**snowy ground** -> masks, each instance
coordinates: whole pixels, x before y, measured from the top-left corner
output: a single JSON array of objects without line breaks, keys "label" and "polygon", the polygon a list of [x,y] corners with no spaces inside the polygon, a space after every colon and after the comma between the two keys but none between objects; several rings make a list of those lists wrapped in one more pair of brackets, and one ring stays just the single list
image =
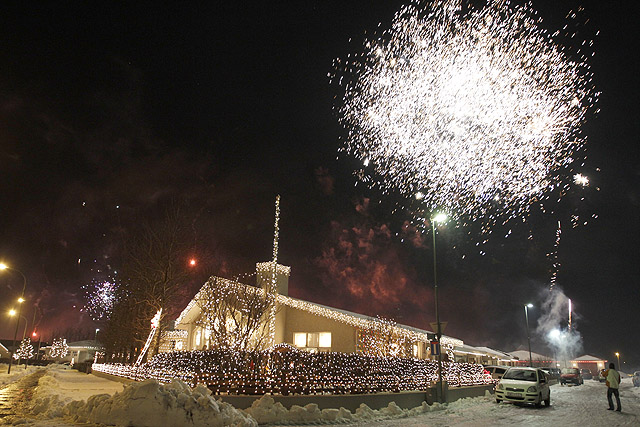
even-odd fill
[{"label": "snowy ground", "polygon": [[[567,426],[640,425],[640,388],[632,386],[630,379],[623,379],[621,391],[623,413],[607,411],[606,386],[596,381],[587,381],[583,386],[552,386],[551,408],[534,408],[495,402],[493,396],[465,399],[445,405],[424,406],[404,411],[393,404],[377,412],[363,405],[354,413],[341,408],[320,410],[313,404],[288,410],[265,395],[245,412],[215,400],[203,386],[192,390],[179,382],[163,386],[151,380],[127,386],[92,375],[82,374],[65,366],[55,365],[47,368],[46,373],[41,377],[28,406],[28,413],[20,417],[0,419],[0,424],[22,424],[31,426],[110,425],[155,426],[205,426],[226,425],[253,426],[266,423],[273,425],[344,424],[358,426],[491,426],[499,425],[534,426],[560,425]],[[9,378],[0,365],[0,388],[20,380],[22,376],[35,372],[36,368],[15,370]]]},{"label": "snowy ground", "polygon": [[17,366],[12,364],[11,374],[7,374],[8,364],[0,364],[0,387],[17,381],[21,378],[27,375],[34,373],[39,367],[29,366],[25,369],[24,365]]},{"label": "snowy ground", "polygon": [[570,386],[552,385],[551,390],[551,406],[539,408],[502,403],[497,404],[493,396],[461,400],[450,404],[443,410],[409,418],[371,422],[366,422],[367,426],[485,426],[640,426],[640,387],[633,387],[630,378],[624,378],[622,384],[621,393],[622,412],[609,411],[606,395],[606,386],[598,381],[588,380],[582,386]]}]

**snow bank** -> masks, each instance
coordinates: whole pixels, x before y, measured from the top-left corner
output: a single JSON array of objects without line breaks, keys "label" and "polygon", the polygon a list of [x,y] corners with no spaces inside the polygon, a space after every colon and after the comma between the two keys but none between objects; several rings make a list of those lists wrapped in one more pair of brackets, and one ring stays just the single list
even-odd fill
[{"label": "snow bank", "polygon": [[259,424],[315,424],[330,423],[335,424],[377,420],[393,418],[402,418],[419,415],[432,411],[439,411],[447,408],[447,404],[436,403],[429,405],[424,401],[421,406],[411,409],[402,409],[394,402],[390,402],[387,407],[377,410],[372,409],[363,402],[354,414],[342,407],[338,409],[326,409],[320,410],[317,405],[312,403],[304,406],[293,405],[289,411],[281,403],[277,402],[269,395],[264,395],[263,397],[253,402],[252,406],[244,411],[252,416]]},{"label": "snow bank", "polygon": [[16,381],[25,376],[33,373],[37,370],[43,368],[38,366],[29,366],[25,369],[24,365],[17,365],[13,364],[11,374],[7,374],[8,364],[0,364],[0,385],[5,385]]},{"label": "snow bank", "polygon": [[100,423],[109,425],[162,426],[256,426],[256,421],[229,404],[217,401],[211,395],[211,391],[201,384],[193,390],[180,380],[174,380],[171,384],[161,385],[155,380],[149,380],[128,385],[123,392],[111,396],[103,394],[93,396],[86,401],[74,401],[65,406],[65,415],[72,417],[74,421]]},{"label": "snow bank", "polygon": [[[41,419],[66,418],[82,423],[89,422],[110,425],[161,426],[257,426],[256,422],[249,416],[229,404],[217,401],[211,395],[211,391],[201,385],[192,390],[189,386],[176,379],[171,384],[161,385],[155,380],[127,384],[122,391],[123,385],[89,375],[80,374],[74,371],[62,372],[63,368],[53,366],[40,378],[38,386],[34,393],[30,410],[32,414]],[[84,400],[79,400],[87,390],[96,389],[96,383],[103,381],[122,390],[111,395],[106,393],[94,394]]]}]

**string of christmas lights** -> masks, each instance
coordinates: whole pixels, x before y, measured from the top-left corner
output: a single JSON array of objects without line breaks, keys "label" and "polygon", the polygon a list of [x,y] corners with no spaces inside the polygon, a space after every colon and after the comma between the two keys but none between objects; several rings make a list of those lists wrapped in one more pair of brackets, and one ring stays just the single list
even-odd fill
[{"label": "string of christmas lights", "polygon": [[65,338],[58,338],[53,340],[50,351],[49,356],[55,359],[65,357],[68,353],[69,349]]},{"label": "string of christmas lights", "polygon": [[24,338],[21,342],[19,347],[13,356],[15,360],[22,359],[31,359],[34,355],[34,348],[31,342],[30,338]]},{"label": "string of christmas lights", "polygon": [[[438,378],[437,362],[413,358],[375,357],[354,353],[311,353],[297,350],[287,345],[282,345],[272,351],[233,351],[229,350],[185,351],[157,354],[150,362],[137,366],[118,364],[93,364],[93,370],[136,380],[152,378],[166,384],[176,377],[192,385],[204,384],[217,394],[360,394],[430,389]],[[479,364],[443,362],[443,377],[451,387],[489,384],[494,381]]]}]

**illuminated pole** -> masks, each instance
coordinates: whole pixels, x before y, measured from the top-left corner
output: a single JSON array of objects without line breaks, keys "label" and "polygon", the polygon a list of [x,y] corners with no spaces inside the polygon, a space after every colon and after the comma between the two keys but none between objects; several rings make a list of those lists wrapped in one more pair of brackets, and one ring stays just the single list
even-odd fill
[{"label": "illuminated pole", "polygon": [[7,374],[10,374],[11,370],[12,363],[18,329],[22,303],[24,302],[24,295],[26,287],[26,278],[24,274],[20,271],[14,268],[8,267],[5,263],[0,263],[0,270],[6,270],[6,269],[15,271],[19,273],[23,278],[23,286],[21,295],[18,301],[20,304],[18,308],[18,313],[17,311],[18,316],[16,319],[16,326],[13,341],[12,348],[10,352],[8,370]]},{"label": "illuminated pole", "polygon": [[620,356],[619,352],[616,352],[615,354],[617,358],[618,364],[618,371],[622,370],[621,369],[620,362]]},{"label": "illuminated pole", "polygon": [[98,333],[100,330],[101,329],[97,328],[95,330],[95,336],[94,341],[98,342],[97,341],[97,337]]},{"label": "illuminated pole", "polygon": [[528,319],[528,308],[532,308],[533,304],[529,303],[529,304],[524,305],[525,316],[528,344],[530,368],[532,365],[532,356],[530,340],[529,324]]},{"label": "illuminated pole", "polygon": [[436,335],[439,349],[438,354],[438,376],[439,400],[442,401],[443,395],[442,368],[442,352],[441,337],[442,335],[440,319],[439,317],[438,300],[437,272],[436,241],[436,223],[445,221],[447,217],[446,214],[438,214],[432,218],[433,252],[433,261],[434,283],[434,291],[435,309],[437,328]]}]

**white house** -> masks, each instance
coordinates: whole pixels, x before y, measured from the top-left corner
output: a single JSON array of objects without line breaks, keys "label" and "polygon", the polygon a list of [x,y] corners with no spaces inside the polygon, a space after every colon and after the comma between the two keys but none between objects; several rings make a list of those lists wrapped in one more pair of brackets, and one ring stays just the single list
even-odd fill
[{"label": "white house", "polygon": [[[64,362],[70,362],[71,364],[87,362],[93,362],[96,352],[101,351],[102,347],[97,341],[91,340],[86,340],[84,341],[80,341],[68,343],[68,351],[65,357],[54,359],[57,361]],[[51,345],[44,348],[46,358],[53,359],[51,356]]]},{"label": "white house", "polygon": [[[212,278],[205,284],[178,317],[175,322],[175,330],[169,332],[163,336],[161,351],[184,350],[197,350],[205,348],[212,333],[203,321],[203,307],[214,302],[203,299],[210,291],[209,287],[213,282],[252,289],[255,292],[269,292],[270,287],[274,291],[276,308],[269,319],[264,321],[270,322],[271,345],[286,344],[302,350],[321,353],[325,351],[375,353],[379,340],[390,337],[396,342],[387,343],[386,353],[421,358],[431,358],[430,343],[434,336],[433,332],[391,322],[386,322],[372,317],[311,302],[293,298],[288,296],[288,281],[291,268],[271,262],[257,263],[256,271],[258,288],[221,278]],[[479,354],[478,363],[497,355],[465,345],[462,340],[447,336],[442,336],[442,345],[448,352],[450,357],[461,355],[465,352]],[[507,358],[506,354],[498,352],[500,360]]]}]

